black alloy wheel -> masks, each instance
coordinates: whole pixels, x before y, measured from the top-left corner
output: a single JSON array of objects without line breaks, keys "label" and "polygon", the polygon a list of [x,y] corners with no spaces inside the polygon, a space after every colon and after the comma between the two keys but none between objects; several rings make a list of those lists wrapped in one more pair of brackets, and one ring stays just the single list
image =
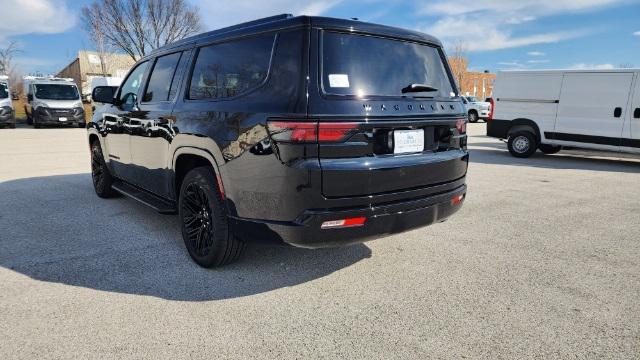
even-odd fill
[{"label": "black alloy wheel", "polygon": [[181,221],[183,239],[190,256],[198,265],[207,268],[225,265],[238,259],[245,247],[245,243],[233,235],[229,228],[227,213],[221,193],[218,189],[216,177],[211,167],[197,167],[188,172],[181,184],[178,208]]},{"label": "black alloy wheel", "polygon": [[94,141],[91,145],[91,171],[94,188],[97,195],[102,198],[108,198],[116,196],[117,192],[111,188],[114,180],[109,171],[104,160],[100,145],[98,141]]}]

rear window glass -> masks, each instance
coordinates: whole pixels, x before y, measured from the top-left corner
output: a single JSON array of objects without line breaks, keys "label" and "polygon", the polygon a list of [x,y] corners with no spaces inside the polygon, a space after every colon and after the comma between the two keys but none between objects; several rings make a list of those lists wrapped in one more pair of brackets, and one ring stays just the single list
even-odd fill
[{"label": "rear window glass", "polygon": [[[442,61],[441,53],[437,47],[410,42],[394,40],[370,36],[339,33],[333,32],[325,32],[322,41],[323,71],[322,82],[324,92],[328,94],[366,96],[394,96],[451,97],[453,90],[451,83]],[[436,89],[438,91],[402,93],[402,89],[412,84],[422,84]]]},{"label": "rear window glass", "polygon": [[200,49],[194,68],[191,80],[189,94],[189,99],[211,99],[231,97],[244,93],[257,87],[263,83],[267,76],[268,72],[275,35],[271,34],[204,47]]}]

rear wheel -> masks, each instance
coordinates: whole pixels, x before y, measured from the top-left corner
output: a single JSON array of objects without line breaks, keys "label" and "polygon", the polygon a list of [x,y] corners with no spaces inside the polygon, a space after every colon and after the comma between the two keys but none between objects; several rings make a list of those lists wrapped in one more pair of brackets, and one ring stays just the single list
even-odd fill
[{"label": "rear wheel", "polygon": [[108,198],[116,196],[117,192],[111,188],[114,180],[108,169],[104,160],[100,145],[98,141],[94,141],[91,145],[91,161],[92,179],[95,191],[98,196],[102,198]]},{"label": "rear wheel", "polygon": [[561,146],[545,144],[540,144],[538,147],[540,151],[544,153],[545,154],[553,154],[557,153],[562,150],[562,147]]},{"label": "rear wheel", "polygon": [[517,131],[509,135],[508,143],[507,143],[509,152],[514,156],[521,158],[525,158],[529,157],[534,154],[537,148],[537,143],[536,139],[535,134],[529,131],[524,130],[522,131]]},{"label": "rear wheel", "polygon": [[477,122],[479,117],[478,116],[477,112],[474,111],[470,111],[468,114],[468,119],[470,123],[475,123]]},{"label": "rear wheel", "polygon": [[230,231],[226,211],[217,186],[217,182],[213,170],[209,167],[197,167],[187,173],[181,185],[179,203],[179,214],[181,221],[182,233],[186,248],[194,261],[199,265],[206,268],[224,265],[232,262],[239,258],[244,248],[244,243],[233,235]]}]

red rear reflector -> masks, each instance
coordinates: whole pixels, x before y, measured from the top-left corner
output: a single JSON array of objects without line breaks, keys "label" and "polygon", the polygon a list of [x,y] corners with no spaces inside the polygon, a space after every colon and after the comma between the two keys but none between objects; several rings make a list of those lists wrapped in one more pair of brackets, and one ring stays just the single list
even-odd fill
[{"label": "red rear reflector", "polygon": [[337,220],[328,221],[322,222],[321,229],[341,228],[352,227],[363,226],[366,221],[366,217],[357,217],[353,218],[349,218]]},{"label": "red rear reflector", "polygon": [[220,174],[216,174],[216,178],[219,192],[222,200],[225,200],[226,198],[225,192]]},{"label": "red rear reflector", "polygon": [[456,128],[459,134],[465,134],[466,132],[466,119],[461,118],[456,121]]},{"label": "red rear reflector", "polygon": [[454,195],[456,196],[452,197],[451,202],[452,205],[457,205],[461,203],[464,198],[464,195],[462,194],[458,195]]},{"label": "red rear reflector", "polygon": [[336,142],[344,140],[352,131],[358,128],[358,123],[328,123],[320,122],[318,130],[318,140],[321,142]]}]

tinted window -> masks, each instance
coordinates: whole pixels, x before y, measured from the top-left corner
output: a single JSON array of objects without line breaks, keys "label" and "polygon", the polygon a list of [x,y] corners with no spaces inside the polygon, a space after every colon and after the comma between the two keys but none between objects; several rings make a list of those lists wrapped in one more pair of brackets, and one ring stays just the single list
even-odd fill
[{"label": "tinted window", "polygon": [[176,53],[160,57],[156,61],[152,70],[143,100],[143,102],[162,101],[166,101],[170,99],[170,91],[173,82],[175,71],[181,57],[181,53]]},{"label": "tinted window", "polygon": [[243,93],[260,85],[267,76],[275,35],[263,35],[257,37],[204,47],[200,49],[194,68],[190,85],[189,98],[194,99],[207,99],[231,97]]},{"label": "tinted window", "polygon": [[134,97],[128,96],[127,102],[134,101],[142,82],[144,74],[148,65],[148,62],[143,62],[136,67],[130,74],[126,80],[121,87],[120,98],[121,101],[124,101],[128,94],[133,94]]},{"label": "tinted window", "polygon": [[75,100],[79,99],[79,94],[76,85],[49,84],[35,84],[35,97],[39,99],[58,100]]},{"label": "tinted window", "polygon": [[7,86],[5,83],[0,83],[0,98],[6,98],[9,96]]},{"label": "tinted window", "polygon": [[[443,64],[440,50],[436,47],[411,42],[386,39],[377,37],[329,32],[325,32],[323,36],[323,87],[325,92],[331,94],[364,96],[369,95],[392,96],[429,96],[450,97],[453,91],[452,84]],[[439,90],[430,92],[415,92],[403,94],[401,90],[411,84],[426,84]]]}]

